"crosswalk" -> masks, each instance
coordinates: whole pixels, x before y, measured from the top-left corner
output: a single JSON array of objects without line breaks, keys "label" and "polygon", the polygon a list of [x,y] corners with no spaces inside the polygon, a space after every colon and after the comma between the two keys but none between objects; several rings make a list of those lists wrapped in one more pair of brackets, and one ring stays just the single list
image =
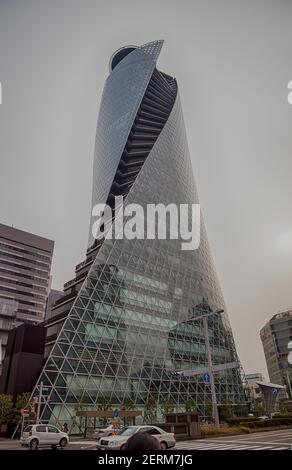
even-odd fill
[{"label": "crosswalk", "polygon": [[[292,450],[291,443],[287,442],[289,440],[281,439],[281,442],[265,442],[264,438],[260,439],[259,442],[250,440],[249,438],[243,439],[221,438],[213,439],[204,439],[184,441],[178,441],[174,448],[170,449],[171,451],[180,450],[200,450],[204,451],[213,450],[221,450],[225,451],[230,450],[269,450]],[[97,449],[97,442],[94,440],[87,440],[84,439],[80,440],[71,440],[68,448],[78,448],[82,450],[93,450]]]},{"label": "crosswalk", "polygon": [[222,440],[218,441],[214,440],[215,441],[209,440],[201,440],[191,441],[177,442],[177,443],[174,449],[183,450],[246,450],[288,450],[291,448],[289,444],[285,445],[276,445],[278,444],[265,445],[258,443],[243,443],[238,441],[230,442],[225,442]]}]

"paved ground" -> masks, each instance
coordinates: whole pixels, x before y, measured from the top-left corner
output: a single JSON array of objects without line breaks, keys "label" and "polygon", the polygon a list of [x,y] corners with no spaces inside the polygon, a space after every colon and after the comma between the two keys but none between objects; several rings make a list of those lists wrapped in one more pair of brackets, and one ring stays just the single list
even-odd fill
[{"label": "paved ground", "polygon": [[[284,430],[272,431],[234,436],[229,436],[216,438],[195,440],[191,441],[181,441],[177,443],[174,449],[195,450],[292,450],[292,429]],[[95,440],[73,439],[65,450],[93,450],[96,446]],[[4,439],[6,440],[0,440],[0,450],[28,450],[22,447],[17,440],[12,441]]]},{"label": "paved ground", "polygon": [[189,450],[292,450],[292,429],[284,430],[272,431],[248,434],[237,436],[233,436],[205,439],[190,441],[178,442],[175,448]]}]

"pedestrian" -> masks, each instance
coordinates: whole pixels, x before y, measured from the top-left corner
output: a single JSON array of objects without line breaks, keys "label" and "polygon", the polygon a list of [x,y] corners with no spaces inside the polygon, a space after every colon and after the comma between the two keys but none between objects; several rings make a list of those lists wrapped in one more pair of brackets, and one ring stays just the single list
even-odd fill
[{"label": "pedestrian", "polygon": [[66,423],[64,423],[62,428],[62,432],[68,433],[68,424]]}]

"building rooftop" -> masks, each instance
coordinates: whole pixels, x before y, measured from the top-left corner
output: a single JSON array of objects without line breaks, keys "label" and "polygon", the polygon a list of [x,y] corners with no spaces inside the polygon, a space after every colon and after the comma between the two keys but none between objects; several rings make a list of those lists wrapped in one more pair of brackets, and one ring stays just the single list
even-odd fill
[{"label": "building rooftop", "polygon": [[44,237],[39,236],[29,232],[18,229],[12,226],[5,225],[0,223],[0,237],[5,239],[26,245],[35,247],[45,251],[52,252],[54,247],[54,241]]}]

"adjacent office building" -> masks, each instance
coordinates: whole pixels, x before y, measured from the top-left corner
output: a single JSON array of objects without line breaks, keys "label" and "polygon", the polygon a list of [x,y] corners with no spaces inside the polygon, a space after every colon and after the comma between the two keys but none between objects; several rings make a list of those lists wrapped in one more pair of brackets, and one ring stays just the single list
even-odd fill
[{"label": "adjacent office building", "polygon": [[262,396],[261,390],[258,384],[258,382],[264,382],[263,374],[261,373],[253,373],[251,374],[246,374],[245,376],[250,395],[250,397],[253,401],[260,400],[261,400]]},{"label": "adjacent office building", "polygon": [[6,299],[0,298],[0,375],[1,377],[3,361],[6,352],[6,348],[8,340],[9,331],[16,326],[16,316],[18,305],[17,301]]},{"label": "adjacent office building", "polygon": [[64,292],[59,290],[53,289],[51,289],[47,298],[46,310],[45,315],[45,321],[46,321],[52,317],[52,310],[55,304],[60,298],[64,296]]},{"label": "adjacent office building", "polygon": [[25,392],[31,392],[34,386],[43,365],[44,357],[44,351],[46,328],[42,325],[36,325],[23,323],[15,328],[11,329],[9,333],[6,352],[3,364],[3,370],[0,379],[0,393],[7,393],[12,395],[14,400],[17,396]]},{"label": "adjacent office building", "polygon": [[[246,400],[242,378],[242,372],[236,351],[223,297],[211,256],[205,226],[201,221],[199,249],[182,251],[182,239],[112,239],[108,237],[95,239],[92,232],[93,218],[90,224],[88,247],[85,260],[76,267],[76,276],[65,285],[64,296],[57,301],[47,322],[46,361],[32,396],[38,395],[41,383],[48,390],[50,401],[41,405],[40,420],[60,425],[68,423],[71,432],[78,431],[79,421],[76,417],[76,411],[80,406],[89,410],[106,403],[118,408],[130,400],[138,409],[145,409],[150,398],[156,402],[158,407],[167,401],[184,411],[186,402],[193,400],[202,416],[208,416],[212,401],[210,381],[214,380],[218,404],[228,402],[235,407]],[[120,49],[111,57],[109,74],[103,92],[97,128],[94,163],[92,207],[99,203],[106,203],[114,209],[115,196],[122,196],[125,207],[135,202],[145,208],[149,204],[191,204],[199,202],[193,175],[176,79],[155,67],[163,42],[156,41],[139,47],[133,46]]]},{"label": "adjacent office building", "polygon": [[54,243],[53,241],[6,225],[0,224],[0,341],[2,345],[2,359],[4,358],[8,335],[9,330],[23,322],[33,324],[37,324],[43,321],[44,317],[50,281],[50,274]]},{"label": "adjacent office building", "polygon": [[[292,309],[287,309],[287,310],[280,312],[273,316],[265,326],[260,330],[260,335],[263,346],[269,377],[271,382],[285,386],[288,394],[292,398],[291,384],[292,380],[292,366],[288,364],[288,344],[292,339]],[[285,392],[281,392],[281,396],[285,396]]]}]

